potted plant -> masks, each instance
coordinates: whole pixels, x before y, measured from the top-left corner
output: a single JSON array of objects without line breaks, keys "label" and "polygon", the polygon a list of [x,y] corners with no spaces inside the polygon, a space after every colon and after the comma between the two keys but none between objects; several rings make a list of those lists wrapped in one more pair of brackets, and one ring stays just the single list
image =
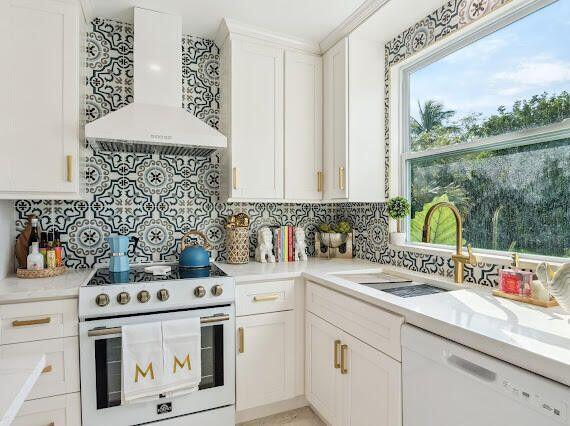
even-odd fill
[{"label": "potted plant", "polygon": [[388,199],[387,205],[388,213],[389,217],[396,220],[397,227],[397,231],[390,233],[390,243],[394,245],[402,245],[405,241],[406,236],[405,232],[402,232],[402,221],[410,212],[410,204],[407,199],[398,196]]}]

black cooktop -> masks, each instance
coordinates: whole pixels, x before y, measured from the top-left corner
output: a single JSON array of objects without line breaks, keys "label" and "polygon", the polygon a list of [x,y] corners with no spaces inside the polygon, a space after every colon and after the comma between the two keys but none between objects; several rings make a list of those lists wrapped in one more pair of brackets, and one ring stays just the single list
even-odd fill
[{"label": "black cooktop", "polygon": [[130,271],[120,272],[110,272],[108,268],[98,268],[95,273],[88,283],[87,286],[135,283],[143,282],[181,280],[188,279],[211,278],[228,276],[219,268],[213,264],[207,267],[199,268],[182,268],[175,264],[165,266],[171,266],[171,271],[166,275],[155,275],[144,272],[144,268],[151,265],[131,265]]}]

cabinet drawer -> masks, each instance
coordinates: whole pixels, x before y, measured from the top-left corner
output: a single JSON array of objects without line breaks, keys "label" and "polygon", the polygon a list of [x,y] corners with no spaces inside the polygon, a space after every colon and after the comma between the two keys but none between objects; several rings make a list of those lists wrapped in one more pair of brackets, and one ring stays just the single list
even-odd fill
[{"label": "cabinet drawer", "polygon": [[342,294],[311,282],[307,282],[306,293],[306,309],[348,333],[397,360],[401,361],[401,352],[400,333],[404,318],[367,303]]},{"label": "cabinet drawer", "polygon": [[240,285],[237,286],[236,297],[236,311],[238,316],[289,310],[294,309],[295,302],[294,287],[294,280],[284,280],[280,281],[264,282]]},{"label": "cabinet drawer", "polygon": [[53,339],[42,341],[5,345],[0,347],[0,358],[14,358],[22,355],[35,354],[46,354],[46,367],[34,387],[27,399],[41,398],[73,392],[78,392],[80,389],[79,374],[79,350],[77,337],[69,337],[61,339]]},{"label": "cabinet drawer", "polygon": [[80,393],[74,393],[72,394],[64,395],[24,402],[17,416],[11,426],[81,426]]},{"label": "cabinet drawer", "polygon": [[1,329],[0,344],[9,344],[73,336],[78,336],[78,301],[74,299],[10,304],[0,306]]}]

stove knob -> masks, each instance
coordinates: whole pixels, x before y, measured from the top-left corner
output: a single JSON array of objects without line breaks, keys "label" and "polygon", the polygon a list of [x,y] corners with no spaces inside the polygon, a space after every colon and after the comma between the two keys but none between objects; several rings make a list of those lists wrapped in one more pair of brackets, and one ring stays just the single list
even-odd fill
[{"label": "stove knob", "polygon": [[213,296],[221,296],[223,292],[223,287],[220,285],[215,285],[211,288],[211,292]]},{"label": "stove knob", "polygon": [[167,289],[160,289],[157,293],[157,298],[161,301],[163,302],[169,299],[169,293]]},{"label": "stove knob", "polygon": [[117,302],[122,305],[129,303],[130,299],[130,295],[126,292],[122,292],[117,295]]},{"label": "stove knob", "polygon": [[194,289],[194,295],[199,298],[201,298],[205,296],[206,295],[206,291],[204,287],[203,286],[199,286]]},{"label": "stove knob", "polygon": [[143,290],[138,293],[137,298],[140,303],[145,303],[149,301],[150,299],[150,294],[148,291],[144,290]]},{"label": "stove knob", "polygon": [[110,301],[110,299],[108,295],[104,293],[97,295],[95,300],[96,304],[100,307],[104,307],[108,305]]}]

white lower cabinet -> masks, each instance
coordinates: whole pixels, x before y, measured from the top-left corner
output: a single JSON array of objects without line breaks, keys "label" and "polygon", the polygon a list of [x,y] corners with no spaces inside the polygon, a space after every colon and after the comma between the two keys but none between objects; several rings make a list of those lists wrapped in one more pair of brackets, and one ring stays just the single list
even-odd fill
[{"label": "white lower cabinet", "polygon": [[79,392],[70,394],[38,399],[25,402],[22,406],[17,416],[11,426],[81,426],[80,396]]},{"label": "white lower cabinet", "polygon": [[261,406],[293,398],[295,393],[295,318],[294,311],[285,311],[240,317],[236,319],[237,336],[236,383],[237,389],[236,410],[239,411]]},{"label": "white lower cabinet", "polygon": [[397,361],[313,314],[306,311],[306,397],[324,419],[332,425],[368,426],[366,425],[401,426],[401,364]]},{"label": "white lower cabinet", "polygon": [[306,397],[323,418],[333,425],[340,424],[341,414],[340,410],[341,402],[340,387],[341,378],[339,373],[340,349],[342,333],[339,329],[309,312],[306,312],[306,375],[305,382]]}]

